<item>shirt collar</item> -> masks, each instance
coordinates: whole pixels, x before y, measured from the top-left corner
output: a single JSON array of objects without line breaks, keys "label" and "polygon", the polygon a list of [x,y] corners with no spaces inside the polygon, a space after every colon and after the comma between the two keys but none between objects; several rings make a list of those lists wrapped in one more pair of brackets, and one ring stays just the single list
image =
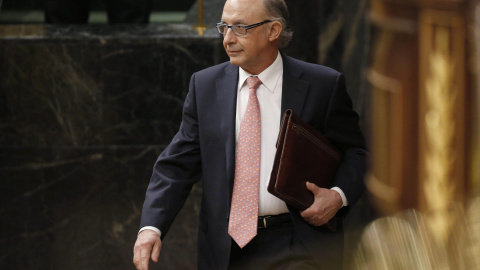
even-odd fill
[{"label": "shirt collar", "polygon": [[[262,83],[270,92],[274,93],[276,85],[279,79],[283,72],[283,61],[280,52],[278,52],[276,60],[266,69],[259,74],[258,73],[258,77],[262,82]],[[240,90],[248,77],[253,76],[247,72],[240,67],[239,70],[239,80],[238,89]]]}]

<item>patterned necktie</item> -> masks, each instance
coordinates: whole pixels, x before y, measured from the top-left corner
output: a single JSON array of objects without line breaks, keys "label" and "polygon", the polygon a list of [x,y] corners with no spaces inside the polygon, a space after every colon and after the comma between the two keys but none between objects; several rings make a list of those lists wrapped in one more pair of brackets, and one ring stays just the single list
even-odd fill
[{"label": "patterned necktie", "polygon": [[261,83],[260,79],[252,76],[247,79],[249,90],[249,98],[246,110],[242,120],[240,130],[237,147],[234,184],[229,222],[229,233],[239,246],[242,248],[256,236],[257,232],[260,167],[261,137],[261,123],[259,103],[256,94],[256,89]]}]

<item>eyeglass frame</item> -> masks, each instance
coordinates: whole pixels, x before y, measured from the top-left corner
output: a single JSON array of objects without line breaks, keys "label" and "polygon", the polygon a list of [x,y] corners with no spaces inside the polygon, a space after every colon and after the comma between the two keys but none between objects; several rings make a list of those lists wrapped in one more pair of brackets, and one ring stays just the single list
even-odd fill
[{"label": "eyeglass frame", "polygon": [[[266,20],[258,23],[247,25],[228,25],[220,22],[216,24],[216,27],[219,33],[223,35],[226,35],[228,28],[232,29],[233,34],[236,36],[243,36],[247,35],[248,31],[249,30],[259,26],[263,25],[267,23],[273,22],[273,20]],[[235,29],[235,27],[240,27],[245,29],[245,34],[238,34]],[[225,33],[220,32],[219,26],[223,26],[227,27]]]}]

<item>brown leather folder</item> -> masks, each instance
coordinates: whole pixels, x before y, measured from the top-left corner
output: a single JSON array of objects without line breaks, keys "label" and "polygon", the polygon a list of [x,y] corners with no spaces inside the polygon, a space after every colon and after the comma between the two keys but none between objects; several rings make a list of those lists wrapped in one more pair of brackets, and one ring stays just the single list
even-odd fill
[{"label": "brown leather folder", "polygon": [[[268,191],[272,194],[283,200],[288,204],[296,207],[303,211],[314,203],[314,194],[306,188],[306,182],[308,181],[322,188],[330,188],[337,168],[341,158],[341,152],[334,147],[320,132],[301,119],[289,109],[284,114],[277,143],[277,149],[268,187]],[[334,229],[335,219],[326,224],[329,229]]]}]

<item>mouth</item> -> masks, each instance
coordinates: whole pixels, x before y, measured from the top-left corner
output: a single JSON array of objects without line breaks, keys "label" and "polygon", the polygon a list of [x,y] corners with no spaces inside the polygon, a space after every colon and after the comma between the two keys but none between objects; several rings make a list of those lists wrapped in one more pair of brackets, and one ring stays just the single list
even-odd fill
[{"label": "mouth", "polygon": [[241,53],[241,50],[228,50],[228,55],[233,56],[237,55]]}]

